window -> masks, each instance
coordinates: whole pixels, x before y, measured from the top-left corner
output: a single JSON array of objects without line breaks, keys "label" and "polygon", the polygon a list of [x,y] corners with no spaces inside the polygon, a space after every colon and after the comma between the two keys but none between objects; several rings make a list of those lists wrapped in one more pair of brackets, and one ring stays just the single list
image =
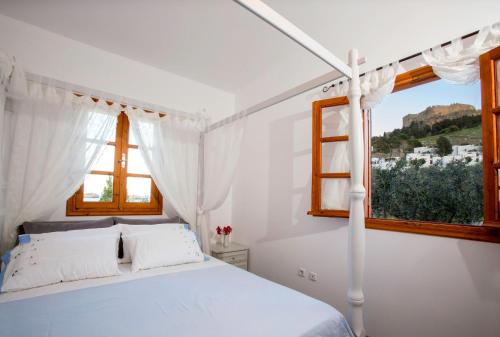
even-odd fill
[{"label": "window", "polygon": [[[481,56],[481,83],[469,86],[450,85],[439,79],[433,72],[431,67],[423,67],[397,76],[394,91],[384,102],[371,111],[364,111],[365,145],[365,173],[367,228],[381,229],[471,239],[494,242],[500,242],[500,133],[499,107],[500,77],[497,68],[500,64],[500,47]],[[325,162],[342,161],[339,148],[325,151],[325,142],[340,141],[339,135],[328,137],[324,135],[325,125],[338,123],[339,116],[328,110],[348,103],[346,97],[313,102],[313,170],[310,214],[318,216],[348,216],[348,206],[337,194],[323,195],[322,191],[327,188],[326,180],[349,180],[349,172],[325,172]],[[338,205],[347,205],[341,210],[328,207]],[[349,139],[346,133],[342,139]],[[335,190],[339,190],[338,181]]]},{"label": "window", "polygon": [[[339,97],[315,102],[313,106],[313,151],[312,155],[313,161],[312,188],[311,209],[308,214],[318,216],[329,216],[348,217],[349,201],[347,193],[334,194],[330,191],[348,191],[350,184],[350,178],[348,158],[348,112],[344,109],[348,108],[349,100],[345,97]],[[333,156],[338,153],[338,161],[332,160]]]},{"label": "window", "polygon": [[500,46],[482,55],[480,59],[483,120],[484,163],[485,195],[485,203],[484,207],[485,215],[485,222],[495,225],[499,225],[500,213],[499,201],[500,185],[500,107]]},{"label": "window", "polygon": [[[90,174],[86,175],[84,183],[80,188],[67,202],[67,215],[147,215],[162,214],[162,197],[154,183],[139,151],[136,139],[129,125],[127,116],[122,112],[117,119],[116,130],[109,139],[102,155],[94,165]],[[89,142],[93,141],[92,136],[88,134]]]},{"label": "window", "polygon": [[483,221],[483,167],[481,105],[481,96],[479,83],[467,86],[449,84],[442,80],[436,78],[431,82],[422,84],[415,81],[413,87],[395,92],[390,95],[370,112],[371,142],[371,154],[370,167],[371,171],[370,204],[371,217],[376,218],[427,221],[458,224],[480,225]]}]

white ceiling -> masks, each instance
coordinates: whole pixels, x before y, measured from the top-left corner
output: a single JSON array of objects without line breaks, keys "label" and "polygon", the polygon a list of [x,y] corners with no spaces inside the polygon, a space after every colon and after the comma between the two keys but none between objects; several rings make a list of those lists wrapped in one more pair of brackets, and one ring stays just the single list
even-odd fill
[{"label": "white ceiling", "polygon": [[[326,72],[331,70],[287,38],[230,0],[15,0],[0,0],[0,13],[82,42],[233,93],[238,91],[261,76],[282,66],[282,61],[307,62],[312,68]],[[498,0],[443,0],[439,1],[423,0],[412,2],[392,0],[369,1],[315,0],[264,0],[273,8],[284,15],[344,60],[347,49],[356,44],[355,40],[364,39],[370,47],[378,48],[383,35],[385,44],[398,43],[401,39],[392,40],[395,32],[402,32],[406,37],[423,31],[421,24],[426,26],[425,11],[442,10],[447,13],[443,20],[465,20],[467,15],[495,13],[494,9],[499,9]],[[408,25],[393,26],[393,18]],[[491,18],[485,18],[484,25],[491,23]],[[470,27],[466,27],[461,33],[467,33]],[[455,17],[456,12],[463,16]],[[351,28],[356,20],[355,29]]]},{"label": "white ceiling", "polygon": [[104,0],[18,0],[12,1],[0,0],[0,13],[82,42],[173,73],[231,92],[235,91],[267,70],[289,53],[306,53],[286,38],[242,8],[231,0],[140,0],[134,1]]}]

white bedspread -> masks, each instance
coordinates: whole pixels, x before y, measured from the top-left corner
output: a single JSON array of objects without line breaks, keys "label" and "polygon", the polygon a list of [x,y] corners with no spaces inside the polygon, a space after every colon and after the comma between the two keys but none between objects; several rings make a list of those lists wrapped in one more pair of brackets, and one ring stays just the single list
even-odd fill
[{"label": "white bedspread", "polygon": [[0,295],[0,337],[204,337],[208,336],[227,337],[314,337],[354,337],[343,316],[331,306],[300,293],[214,259],[205,262],[165,268],[159,268],[137,273],[129,273],[126,265],[121,276],[59,284],[20,292]]}]

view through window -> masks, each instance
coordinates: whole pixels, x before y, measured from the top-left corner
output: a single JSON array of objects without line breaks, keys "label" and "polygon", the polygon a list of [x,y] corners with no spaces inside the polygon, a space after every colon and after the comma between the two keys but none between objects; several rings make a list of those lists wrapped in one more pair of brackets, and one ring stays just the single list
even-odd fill
[{"label": "view through window", "polygon": [[375,218],[432,221],[457,224],[480,225],[483,220],[483,169],[480,84],[467,85],[451,85],[440,79],[391,94],[377,107],[371,113],[371,217]]},{"label": "view through window", "polygon": [[[136,214],[161,214],[162,208],[161,196],[152,179],[149,171],[140,152],[136,138],[125,114],[121,113],[118,118],[115,131],[107,140],[107,144],[102,154],[94,164],[90,173],[86,175],[84,183],[80,189],[68,202],[67,215]],[[88,134],[88,141],[92,144],[93,136]]]},{"label": "view through window", "polygon": [[[115,135],[113,134],[102,155],[97,162],[93,165],[91,174],[87,174],[85,179],[83,200],[86,202],[109,202],[113,201],[113,191],[114,177],[113,177],[115,158]],[[151,198],[151,178],[147,177],[133,176],[127,177],[126,186],[127,194],[126,198],[127,202],[140,202],[138,203],[150,202]],[[132,129],[129,130],[128,155],[126,161],[127,173],[150,176],[150,173],[138,149]]]}]

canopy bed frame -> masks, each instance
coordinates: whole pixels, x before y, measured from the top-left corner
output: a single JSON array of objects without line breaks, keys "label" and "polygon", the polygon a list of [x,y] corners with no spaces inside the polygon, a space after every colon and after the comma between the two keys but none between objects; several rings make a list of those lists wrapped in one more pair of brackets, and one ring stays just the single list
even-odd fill
[{"label": "canopy bed frame", "polygon": [[[359,65],[366,62],[366,58],[360,58],[356,49],[349,50],[349,65],[346,64],[324,47],[284,17],[259,0],[233,0],[319,58],[333,68],[333,71],[304,83],[263,101],[209,126],[205,132],[209,132],[239,119],[250,115],[335,80],[345,78],[351,83],[348,95],[351,112],[349,116],[349,147],[351,171],[350,204],[348,238],[348,279],[349,285],[347,295],[349,306],[347,317],[352,330],[359,337],[365,337],[365,332],[363,318],[363,306],[364,302],[363,287],[363,282],[365,251],[365,212],[364,208],[365,188],[363,184],[364,154],[364,147],[361,103],[360,105],[361,91],[359,75]],[[200,151],[200,186],[203,186],[203,151]],[[203,147],[204,136],[202,133],[200,142]],[[199,197],[204,192],[199,188]]]},{"label": "canopy bed frame", "polygon": [[[352,330],[358,337],[365,337],[365,331],[363,321],[363,280],[365,241],[364,205],[365,189],[363,185],[363,166],[364,168],[362,119],[360,102],[361,94],[359,75],[359,65],[366,62],[365,58],[359,58],[357,49],[352,49],[349,53],[349,64],[345,63],[316,41],[284,17],[259,0],[233,0],[272,26],[333,68],[330,72],[301,84],[263,101],[207,127],[200,135],[199,149],[204,148],[206,134],[216,129],[313,89],[339,79],[347,79],[351,83],[348,96],[351,112],[349,119],[349,140],[351,171],[350,206],[348,240],[348,269],[349,288],[347,294],[349,309],[347,317]],[[146,112],[161,111],[163,108],[132,99],[101,92],[79,86],[73,85],[35,74],[27,73],[27,80],[62,88],[71,87],[73,93],[92,93],[93,101],[102,100],[114,102],[123,108],[135,106],[140,107]],[[205,160],[203,149],[199,152],[198,206],[203,198],[204,164]],[[193,114],[170,109],[170,113],[186,117],[200,117]]]}]

